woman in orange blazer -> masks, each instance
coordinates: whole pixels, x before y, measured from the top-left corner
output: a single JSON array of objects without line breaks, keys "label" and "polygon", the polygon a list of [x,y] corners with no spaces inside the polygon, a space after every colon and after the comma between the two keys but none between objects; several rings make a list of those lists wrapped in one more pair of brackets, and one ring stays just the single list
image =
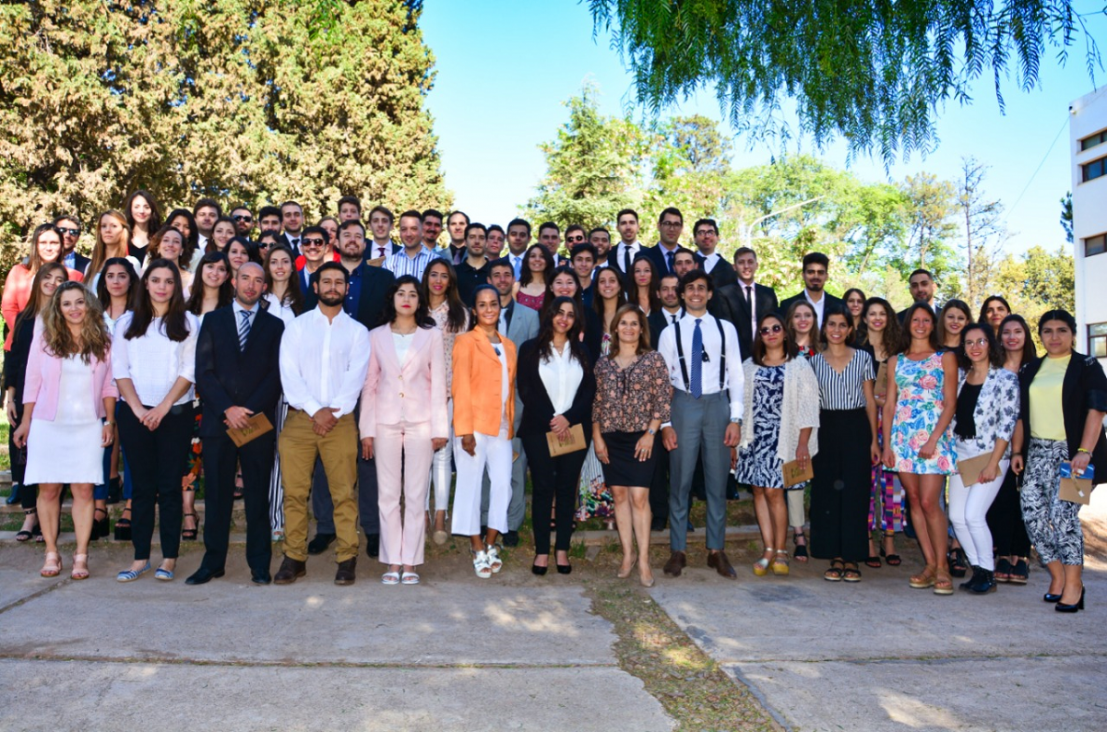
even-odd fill
[{"label": "woman in orange blazer", "polygon": [[[429,314],[417,278],[402,275],[389,289],[383,313],[385,324],[370,332],[370,361],[362,393],[359,426],[364,460],[375,458],[379,489],[380,543],[379,561],[389,566],[382,578],[383,584],[418,584],[420,579],[414,568],[423,563],[425,531],[423,514],[433,453],[446,444],[448,431],[444,344],[442,334]],[[402,493],[405,500],[402,518],[400,505]]]},{"label": "woman in orange blazer", "polygon": [[[516,360],[516,346],[497,331],[501,308],[499,294],[492,285],[480,285],[474,292],[473,330],[458,336],[454,342],[452,392],[454,408],[455,454],[457,473],[452,519],[452,533],[470,536],[475,572],[479,578],[488,578],[503,567],[496,541],[499,533],[507,531],[507,510],[511,492]],[[490,495],[487,522],[487,537],[481,536],[481,498],[483,477],[486,467],[490,481]]]}]

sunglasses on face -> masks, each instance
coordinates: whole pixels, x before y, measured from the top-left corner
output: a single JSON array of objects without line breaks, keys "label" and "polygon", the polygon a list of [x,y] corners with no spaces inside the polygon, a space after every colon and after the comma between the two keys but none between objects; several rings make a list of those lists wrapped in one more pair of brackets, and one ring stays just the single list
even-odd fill
[{"label": "sunglasses on face", "polygon": [[325,243],[323,239],[313,238],[309,238],[307,239],[303,239],[301,242],[302,247],[322,247]]},{"label": "sunglasses on face", "polygon": [[249,215],[236,215],[232,217],[234,221],[239,222],[245,222],[249,223],[253,221],[253,217]]},{"label": "sunglasses on face", "polygon": [[76,237],[80,236],[81,230],[78,228],[65,228],[59,227],[59,231],[65,234]]},{"label": "sunglasses on face", "polygon": [[762,327],[759,331],[762,336],[773,334],[777,334],[783,331],[783,327],[778,324],[774,324],[776,325]]}]

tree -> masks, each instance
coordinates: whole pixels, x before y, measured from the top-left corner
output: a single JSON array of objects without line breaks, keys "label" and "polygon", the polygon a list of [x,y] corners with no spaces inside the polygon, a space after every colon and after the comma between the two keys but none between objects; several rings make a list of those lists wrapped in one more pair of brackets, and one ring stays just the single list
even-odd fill
[{"label": "tree", "polygon": [[636,203],[639,197],[641,172],[649,134],[630,120],[600,115],[598,110],[597,87],[588,83],[581,93],[565,103],[569,110],[569,119],[557,132],[556,140],[540,146],[546,158],[547,170],[537,189],[537,194],[524,206],[524,213],[536,221],[552,220],[563,229],[570,224],[579,224],[588,228],[609,223],[620,208]]},{"label": "tree", "polygon": [[1074,312],[1075,284],[1074,263],[1072,253],[1064,245],[1051,254],[1040,246],[1033,246],[1019,257],[1009,254],[998,263],[993,283],[995,291],[1003,294],[1009,300],[1013,311],[1022,315],[1033,325],[1039,316],[1050,309],[1061,308]]},{"label": "tree", "polygon": [[1015,64],[1019,89],[1037,87],[1040,64],[1050,45],[1064,62],[1070,47],[1084,41],[1089,77],[1100,62],[1099,47],[1070,0],[1007,0],[993,3],[980,0],[915,0],[911,2],[871,2],[867,0],[813,0],[809,2],[775,2],[771,0],[713,0],[645,2],[638,0],[589,0],[595,33],[611,31],[613,43],[624,55],[634,76],[638,100],[654,112],[705,87],[713,87],[735,126],[757,132],[790,134],[778,121],[782,99],[795,98],[800,125],[820,144],[838,134],[856,154],[878,148],[887,164],[899,153],[928,152],[936,142],[934,128],[937,111],[951,99],[969,104],[971,83],[990,72],[1002,108],[1001,81]]},{"label": "tree", "polygon": [[988,290],[990,275],[1000,248],[1007,235],[1001,219],[1004,209],[1000,202],[988,198],[983,186],[987,168],[971,157],[962,158],[961,175],[958,181],[957,206],[963,234],[961,246],[964,252],[965,280],[965,300],[973,307],[980,305]]},{"label": "tree", "polygon": [[88,221],[105,209],[120,207],[129,191],[149,188],[164,205],[189,205],[205,194],[232,205],[244,201],[257,205],[297,198],[310,218],[334,211],[338,197],[350,193],[403,208],[416,204],[449,205],[425,97],[434,80],[433,59],[418,30],[420,0],[373,0],[304,4],[288,0],[221,0],[169,2],[138,0],[120,4],[93,0],[43,0],[0,6],[0,176],[0,240],[6,244],[36,224],[66,210]]},{"label": "tree", "polygon": [[1059,222],[1066,235],[1066,241],[1071,244],[1074,240],[1073,229],[1073,211],[1072,194],[1070,190],[1060,201],[1061,205],[1061,212]]},{"label": "tree", "polygon": [[907,278],[913,269],[922,268],[930,270],[940,283],[954,278],[956,267],[953,261],[955,255],[948,242],[957,233],[957,227],[952,218],[955,212],[956,195],[953,183],[942,181],[932,174],[923,172],[906,178],[898,187],[905,199],[906,236],[891,262]]}]

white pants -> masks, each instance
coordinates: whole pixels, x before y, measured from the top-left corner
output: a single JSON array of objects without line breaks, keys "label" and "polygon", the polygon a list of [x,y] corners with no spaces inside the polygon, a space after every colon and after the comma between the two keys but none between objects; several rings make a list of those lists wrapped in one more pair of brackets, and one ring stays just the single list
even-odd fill
[{"label": "white pants", "polygon": [[475,433],[476,448],[473,457],[461,447],[461,438],[455,438],[454,451],[457,473],[451,528],[453,535],[476,536],[481,533],[481,499],[483,475],[486,468],[490,479],[490,494],[487,524],[488,528],[503,533],[507,531],[507,512],[512,490],[511,482],[513,450],[511,440],[507,438],[506,431],[497,436]]},{"label": "white pants", "polygon": [[[445,446],[434,452],[430,471],[428,475],[428,481],[433,481],[435,511],[449,511],[449,496],[452,478],[453,438],[453,403],[452,399],[447,402],[448,409],[449,435]],[[431,507],[430,502],[431,494],[430,487],[428,483],[425,510],[429,512]]]},{"label": "white pants", "polygon": [[789,526],[796,528],[802,528],[806,522],[804,501],[805,497],[805,489],[786,490],[786,501],[788,512],[788,518]]},{"label": "white pants", "polygon": [[[1009,466],[1009,459],[1000,460],[998,473],[996,479],[987,483],[979,483],[966,487],[959,474],[949,475],[949,490],[948,509],[950,521],[971,565],[994,572],[993,541],[986,519],[986,515],[1000,489]],[[970,459],[977,456],[976,451],[969,449],[959,440],[957,444],[958,460]]]}]

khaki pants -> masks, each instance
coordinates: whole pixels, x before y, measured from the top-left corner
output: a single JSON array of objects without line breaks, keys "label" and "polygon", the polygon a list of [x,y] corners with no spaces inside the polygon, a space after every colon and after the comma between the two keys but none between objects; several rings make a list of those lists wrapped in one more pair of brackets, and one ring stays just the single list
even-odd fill
[{"label": "khaki pants", "polygon": [[280,462],[284,485],[285,534],[284,553],[289,559],[306,562],[308,519],[307,504],[312,485],[312,475],[317,457],[322,460],[334,508],[335,532],[337,536],[336,554],[338,563],[357,557],[358,551],[357,521],[358,513],[356,494],[357,476],[357,458],[359,446],[357,427],[353,413],[344,415],[326,436],[321,437],[313,431],[311,417],[301,410],[290,409],[279,442]]}]

